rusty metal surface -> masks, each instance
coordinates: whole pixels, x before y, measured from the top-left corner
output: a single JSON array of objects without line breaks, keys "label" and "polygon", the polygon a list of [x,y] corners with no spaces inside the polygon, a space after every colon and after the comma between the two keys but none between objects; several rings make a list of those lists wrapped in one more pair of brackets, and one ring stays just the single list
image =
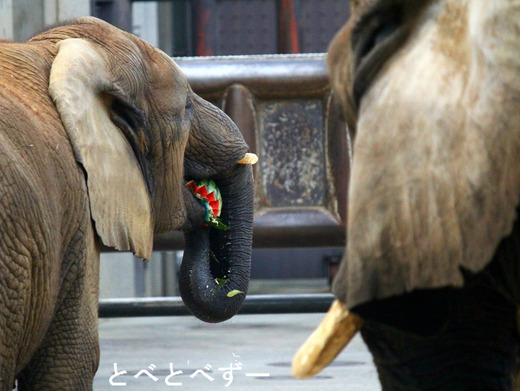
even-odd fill
[{"label": "rusty metal surface", "polygon": [[326,197],[326,163],[323,157],[325,139],[324,128],[322,119],[323,105],[321,99],[293,99],[289,100],[271,100],[258,103],[258,110],[260,121],[259,144],[262,148],[259,152],[262,157],[259,163],[261,168],[260,172],[261,184],[257,196],[261,198],[262,205],[273,207],[301,207],[324,206]]}]

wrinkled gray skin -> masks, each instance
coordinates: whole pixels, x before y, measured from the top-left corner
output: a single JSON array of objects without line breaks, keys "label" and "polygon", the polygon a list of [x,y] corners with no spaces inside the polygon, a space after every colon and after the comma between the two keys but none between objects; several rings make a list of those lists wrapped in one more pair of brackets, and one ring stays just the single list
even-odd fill
[{"label": "wrinkled gray skin", "polygon": [[[237,128],[225,114],[192,92],[184,75],[168,56],[138,38],[94,18],[82,18],[43,33],[24,43],[0,42],[0,390],[10,390],[17,378],[20,390],[87,390],[92,388],[92,380],[99,361],[97,322],[99,251],[101,243],[150,259],[153,234],[178,229],[185,230],[187,245],[181,280],[184,299],[191,310],[201,319],[212,322],[225,320],[237,313],[247,290],[250,264],[253,186],[251,167],[235,164],[248,150]],[[213,178],[220,188],[224,199],[223,221],[232,229],[222,233],[203,227],[204,209],[185,187],[186,179]],[[221,290],[216,289],[215,277],[229,279]],[[225,296],[233,288],[245,293],[231,298]]]},{"label": "wrinkled gray skin", "polygon": [[332,86],[355,139],[349,195],[347,251],[334,286],[334,293],[350,310],[365,319],[361,333],[373,355],[384,390],[510,390],[518,340],[516,312],[520,299],[520,227],[517,220],[520,188],[520,0],[351,0],[352,17],[330,45],[328,63]]}]

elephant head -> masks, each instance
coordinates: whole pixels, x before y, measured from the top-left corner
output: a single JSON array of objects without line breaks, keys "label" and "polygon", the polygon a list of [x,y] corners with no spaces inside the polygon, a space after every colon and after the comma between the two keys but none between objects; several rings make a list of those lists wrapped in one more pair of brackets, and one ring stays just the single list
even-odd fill
[{"label": "elephant head", "polygon": [[[191,89],[184,74],[171,58],[142,40],[95,18],[81,18],[36,36],[30,41],[47,45],[51,42],[55,56],[50,68],[49,91],[73,146],[76,159],[82,166],[86,176],[92,218],[97,233],[104,245],[125,251],[132,251],[138,258],[151,259],[153,234],[180,229],[185,231],[186,247],[180,280],[183,299],[192,312],[203,321],[216,322],[228,319],[239,310],[248,287],[252,234],[253,182],[251,165],[236,164],[245,156],[248,148],[235,124],[221,111],[195,94]],[[219,231],[204,225],[205,209],[186,186],[186,181],[211,178],[220,189],[223,200],[222,220],[229,227],[229,231]],[[228,298],[230,290],[240,294]]]},{"label": "elephant head", "polygon": [[[332,87],[355,139],[348,200],[348,232],[346,253],[333,288],[337,299],[324,323],[295,360],[295,375],[304,377],[316,372],[333,359],[358,329],[376,323],[419,335],[435,335],[450,327],[451,320],[460,320],[452,297],[466,294],[477,279],[482,292],[488,288],[511,305],[516,287],[514,281],[507,289],[498,281],[515,280],[518,258],[514,258],[516,242],[503,242],[518,237],[517,227],[513,230],[520,193],[520,59],[520,2],[516,0],[441,0],[407,1],[351,0],[351,19],[334,39],[329,48],[328,66]],[[512,362],[510,354],[504,361],[504,369]],[[510,273],[499,272],[496,261]],[[332,331],[338,325],[340,336]]]}]

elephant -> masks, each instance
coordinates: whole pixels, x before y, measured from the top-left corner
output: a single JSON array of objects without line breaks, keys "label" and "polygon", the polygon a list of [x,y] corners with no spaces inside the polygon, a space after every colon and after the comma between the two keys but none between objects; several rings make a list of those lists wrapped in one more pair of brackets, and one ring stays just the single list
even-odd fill
[{"label": "elephant", "polygon": [[332,288],[335,300],[323,322],[300,349],[293,360],[293,375],[303,378],[313,375],[329,364],[359,330],[372,355],[383,390],[509,390],[513,388],[518,347],[518,307],[520,303],[520,222],[518,218],[520,187],[520,74],[520,0],[445,0],[401,1],[351,0],[351,17],[330,43],[327,59],[327,67],[334,96],[353,139],[353,155],[349,183],[346,251]]},{"label": "elephant", "polygon": [[[254,189],[252,166],[256,156],[247,153],[248,147],[235,124],[218,108],[195,94],[182,71],[169,56],[141,39],[94,17],[83,17],[51,28],[24,42],[1,41],[0,46],[0,330],[0,390],[10,390],[17,381],[19,390],[90,390],[99,360],[97,320],[98,312],[99,257],[101,245],[128,252],[147,261],[151,257],[154,234],[175,230],[183,230],[186,244],[179,282],[184,301],[195,316],[207,322],[222,322],[238,312],[247,292],[250,272]],[[227,229],[208,227],[206,206],[185,184],[191,181],[210,180],[220,190],[222,205],[220,217]]]}]

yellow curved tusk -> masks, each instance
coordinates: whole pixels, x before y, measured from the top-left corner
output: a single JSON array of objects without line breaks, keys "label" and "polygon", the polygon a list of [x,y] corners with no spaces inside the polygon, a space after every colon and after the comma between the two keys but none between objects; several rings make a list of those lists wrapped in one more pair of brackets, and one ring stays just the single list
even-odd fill
[{"label": "yellow curved tusk", "polygon": [[244,157],[236,163],[239,164],[248,164],[253,165],[257,163],[258,159],[257,155],[253,153],[246,153]]},{"label": "yellow curved tusk", "polygon": [[319,326],[310,336],[294,357],[292,365],[292,370],[294,378],[303,379],[313,376],[330,364],[362,327],[363,321],[359,316],[349,312],[345,305],[336,299],[331,306],[327,314]]}]

